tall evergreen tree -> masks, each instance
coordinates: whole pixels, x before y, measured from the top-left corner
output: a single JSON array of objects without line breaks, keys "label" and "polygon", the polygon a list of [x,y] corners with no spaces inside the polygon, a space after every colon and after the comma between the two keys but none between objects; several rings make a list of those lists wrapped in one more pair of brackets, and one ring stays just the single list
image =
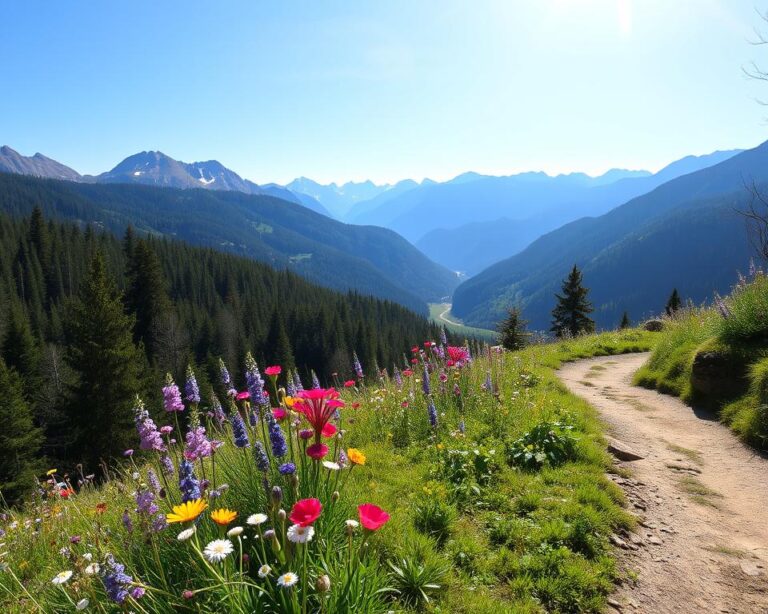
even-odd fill
[{"label": "tall evergreen tree", "polygon": [[677,288],[674,288],[669,298],[665,307],[665,311],[668,316],[672,316],[682,307],[682,302],[678,292]]},{"label": "tall evergreen tree", "polygon": [[32,412],[29,406],[23,398],[21,378],[17,373],[9,369],[0,358],[0,423],[2,427],[0,434],[0,491],[7,502],[13,504],[19,501],[22,496],[34,487],[36,474],[41,471],[42,466],[38,455],[42,441],[41,431],[33,423]]},{"label": "tall evergreen tree", "polygon": [[134,396],[142,390],[142,373],[145,362],[140,350],[134,345],[131,333],[135,319],[124,312],[122,298],[114,281],[108,278],[103,257],[98,251],[92,261],[90,270],[70,314],[71,338],[69,344],[67,359],[76,376],[76,383],[72,386],[71,399],[67,411],[73,434],[72,445],[67,454],[70,460],[82,461],[92,470],[101,459],[106,460],[122,452],[134,438],[132,408]]},{"label": "tall evergreen tree", "polygon": [[499,325],[499,339],[502,346],[509,350],[519,350],[529,344],[531,334],[526,329],[528,322],[522,318],[521,310],[516,306],[509,309],[506,317]]},{"label": "tall evergreen tree", "polygon": [[[158,327],[162,326],[164,317],[170,312],[171,306],[162,269],[157,254],[147,241],[142,240],[133,242],[127,273],[128,285],[125,300],[127,310],[135,315],[134,338],[135,343],[143,343],[146,349],[148,359],[153,363],[157,355],[159,331]],[[125,240],[123,249],[127,248]]]},{"label": "tall evergreen tree", "polygon": [[273,312],[266,341],[265,354],[266,360],[269,365],[280,365],[284,371],[295,368],[295,362],[291,345],[290,340],[287,334],[284,323],[279,311],[276,308]]},{"label": "tall evergreen tree", "polygon": [[595,311],[588,297],[589,290],[582,285],[582,274],[575,264],[568,277],[562,282],[562,294],[556,294],[557,304],[552,313],[553,317],[551,330],[557,337],[576,336],[580,334],[593,332],[595,328],[595,322],[587,315]]},{"label": "tall evergreen tree", "polygon": [[619,329],[622,330],[630,327],[631,326],[631,322],[629,318],[628,313],[627,311],[624,311],[621,322],[620,321]]},{"label": "tall evergreen tree", "polygon": [[26,400],[31,401],[38,382],[38,367],[40,358],[39,345],[32,333],[29,322],[20,306],[16,305],[11,308],[5,333],[1,346],[0,356],[8,368],[15,369],[24,382],[24,391]]}]

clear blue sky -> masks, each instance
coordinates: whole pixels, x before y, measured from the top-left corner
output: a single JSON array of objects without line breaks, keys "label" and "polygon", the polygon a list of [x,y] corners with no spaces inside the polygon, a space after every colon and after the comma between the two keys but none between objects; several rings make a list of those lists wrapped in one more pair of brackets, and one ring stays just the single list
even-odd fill
[{"label": "clear blue sky", "polygon": [[251,180],[284,182],[302,174],[322,181],[370,178],[382,182],[407,177],[445,179],[467,170],[497,174],[540,169],[552,173],[581,170],[595,174],[613,167],[655,169],[685,154],[756,145],[768,138],[767,109],[754,102],[761,95],[768,100],[768,85],[746,80],[740,69],[754,59],[768,68],[768,48],[749,45],[755,27],[762,25],[754,9],[760,0],[390,0],[383,1],[135,0],[128,2],[72,0],[5,1],[0,22],[0,141],[27,155],[40,151],[85,173],[100,173],[134,152],[155,148],[184,161],[215,158]]}]

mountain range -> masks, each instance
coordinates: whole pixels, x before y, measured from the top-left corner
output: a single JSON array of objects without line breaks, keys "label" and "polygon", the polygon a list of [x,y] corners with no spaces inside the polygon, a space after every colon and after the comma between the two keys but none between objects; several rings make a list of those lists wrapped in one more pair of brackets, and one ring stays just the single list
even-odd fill
[{"label": "mountain range", "polygon": [[120,234],[130,225],[139,233],[174,238],[263,261],[279,269],[288,269],[324,286],[339,290],[352,290],[397,302],[423,314],[427,313],[426,303],[440,300],[449,295],[458,283],[456,275],[431,261],[403,238],[388,229],[347,225],[295,203],[264,194],[248,194],[229,190],[162,188],[151,185],[115,183],[111,184],[63,181],[0,173],[0,210],[16,215],[28,215],[37,204],[47,217],[94,225]]},{"label": "mountain range", "polygon": [[[492,327],[499,321],[510,306],[518,304],[534,329],[549,329],[550,315],[561,283],[574,263],[581,268],[595,308],[594,318],[600,327],[616,327],[625,309],[635,321],[661,311],[672,288],[677,287],[682,296],[697,303],[711,299],[714,292],[726,293],[736,280],[738,271],[747,269],[752,251],[743,216],[737,212],[746,208],[752,195],[746,185],[754,181],[759,186],[768,186],[768,142],[753,149],[732,155],[714,165],[676,177],[600,216],[579,219],[540,237],[519,253],[493,265],[460,285],[454,293],[452,313],[470,325]],[[686,170],[696,169],[697,160],[687,160],[680,165]]]}]

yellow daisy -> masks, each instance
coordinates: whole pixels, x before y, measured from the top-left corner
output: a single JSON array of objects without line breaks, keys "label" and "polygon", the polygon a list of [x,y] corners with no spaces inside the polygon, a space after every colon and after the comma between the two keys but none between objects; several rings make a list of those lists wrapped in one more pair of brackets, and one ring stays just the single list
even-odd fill
[{"label": "yellow daisy", "polygon": [[210,515],[212,520],[218,525],[225,526],[232,522],[237,516],[237,512],[224,508],[213,511]]},{"label": "yellow daisy", "polygon": [[360,450],[353,448],[349,448],[347,451],[347,456],[350,462],[356,465],[365,465],[366,460],[366,456]]},{"label": "yellow daisy", "polygon": [[195,520],[209,505],[201,499],[198,499],[186,502],[176,506],[173,506],[173,513],[167,514],[166,519],[168,523],[182,523]]}]

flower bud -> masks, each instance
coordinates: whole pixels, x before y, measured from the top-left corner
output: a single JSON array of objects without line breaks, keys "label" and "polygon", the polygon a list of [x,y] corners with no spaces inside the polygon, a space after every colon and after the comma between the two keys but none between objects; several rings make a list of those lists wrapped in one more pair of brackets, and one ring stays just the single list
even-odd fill
[{"label": "flower bud", "polygon": [[331,587],[331,581],[328,575],[325,574],[318,577],[315,585],[317,592],[324,593],[329,591]]},{"label": "flower bud", "polygon": [[277,514],[280,521],[283,522],[285,521],[287,515],[285,510],[281,508],[278,512],[278,514]]},{"label": "flower bud", "polygon": [[189,600],[195,597],[194,592],[190,590],[185,590],[182,592],[182,596],[185,600]]},{"label": "flower bud", "polygon": [[272,488],[271,495],[272,501],[275,506],[277,506],[281,503],[283,496],[282,490],[279,485]]},{"label": "flower bud", "polygon": [[333,503],[337,502],[340,496],[340,495],[339,491],[334,491],[332,494],[331,500]]}]

